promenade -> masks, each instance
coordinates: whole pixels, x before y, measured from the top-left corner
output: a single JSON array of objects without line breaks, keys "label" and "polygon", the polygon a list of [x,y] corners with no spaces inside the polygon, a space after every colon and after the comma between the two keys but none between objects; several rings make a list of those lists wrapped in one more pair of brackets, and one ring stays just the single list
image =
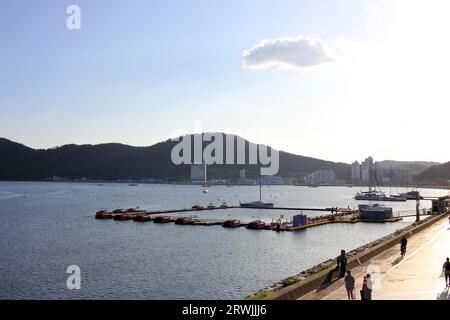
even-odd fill
[{"label": "promenade", "polygon": [[[366,273],[370,273],[373,283],[372,299],[377,300],[450,300],[449,292],[446,288],[444,278],[441,273],[443,264],[446,258],[450,256],[450,228],[448,219],[442,219],[424,230],[408,238],[408,246],[405,258],[400,258],[400,244],[382,253],[371,260],[351,270],[356,281],[355,286],[356,299],[360,299],[359,291],[362,287],[363,277]],[[339,279],[320,291],[314,291],[300,298],[304,300],[347,300],[347,295],[343,279]]]}]

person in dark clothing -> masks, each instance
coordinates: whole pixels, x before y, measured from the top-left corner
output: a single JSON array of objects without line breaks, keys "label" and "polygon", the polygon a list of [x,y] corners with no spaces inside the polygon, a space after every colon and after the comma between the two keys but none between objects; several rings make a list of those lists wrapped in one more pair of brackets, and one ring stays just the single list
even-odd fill
[{"label": "person in dark clothing", "polygon": [[450,262],[449,258],[447,258],[443,266],[443,272],[445,276],[446,287],[450,287],[450,280],[449,282],[450,276]]},{"label": "person in dark clothing", "polygon": [[402,257],[406,254],[407,240],[405,237],[403,237],[400,242],[401,246],[401,253]]},{"label": "person in dark clothing", "polygon": [[337,267],[340,271],[339,277],[341,278],[345,276],[346,272],[347,259],[345,250],[341,250],[341,254],[337,259]]}]

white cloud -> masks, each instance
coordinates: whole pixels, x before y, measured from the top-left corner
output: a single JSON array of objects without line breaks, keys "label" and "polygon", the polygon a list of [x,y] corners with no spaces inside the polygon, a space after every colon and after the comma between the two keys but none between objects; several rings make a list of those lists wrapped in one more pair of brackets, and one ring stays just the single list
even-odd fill
[{"label": "white cloud", "polygon": [[332,53],[323,40],[300,36],[295,37],[287,37],[272,39],[266,39],[253,46],[249,50],[245,50],[243,54],[243,64],[245,68],[259,69],[273,67],[280,69],[301,69],[319,65],[326,62],[333,62],[334,58]]}]

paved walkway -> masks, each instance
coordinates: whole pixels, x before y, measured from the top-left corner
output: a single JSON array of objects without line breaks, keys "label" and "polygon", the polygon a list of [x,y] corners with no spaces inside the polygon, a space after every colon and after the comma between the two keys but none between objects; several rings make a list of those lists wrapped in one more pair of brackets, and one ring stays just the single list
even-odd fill
[{"label": "paved walkway", "polygon": [[[356,278],[355,290],[356,299],[360,299],[359,292],[361,288],[364,274],[370,273],[374,286],[371,299],[378,300],[450,300],[449,291],[446,287],[442,272],[442,266],[446,258],[450,256],[450,230],[448,218],[445,218],[408,239],[408,248],[405,258],[401,259],[400,254],[400,244],[384,252],[373,259],[352,270],[352,274]],[[339,279],[320,292],[313,292],[301,298],[308,300],[339,300],[348,299],[343,279]]]}]

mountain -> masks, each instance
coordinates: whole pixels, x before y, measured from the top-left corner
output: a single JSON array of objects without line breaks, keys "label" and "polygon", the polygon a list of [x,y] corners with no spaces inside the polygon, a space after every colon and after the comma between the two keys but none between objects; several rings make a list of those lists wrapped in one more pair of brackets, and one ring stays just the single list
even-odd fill
[{"label": "mountain", "polygon": [[[55,176],[70,179],[86,178],[104,180],[137,179],[153,178],[171,181],[190,180],[190,165],[174,165],[171,160],[171,150],[178,142],[170,140],[158,143],[149,147],[136,147],[114,143],[94,145],[79,145],[71,144],[45,150],[29,148],[21,144],[4,139],[0,139],[0,180],[44,180]],[[278,176],[300,178],[314,171],[322,169],[333,169],[339,179],[350,179],[350,164],[338,163],[302,156],[280,151],[280,163]],[[239,170],[246,168],[246,176],[250,178],[258,176],[259,167],[255,165],[210,165],[208,169],[208,177],[218,179],[239,177]],[[245,139],[245,147],[247,158],[249,146],[253,144]],[[224,145],[224,159],[226,155],[226,149]],[[204,147],[209,143],[203,142]],[[235,158],[237,150],[235,146]]]},{"label": "mountain", "polygon": [[389,160],[385,160],[383,161],[377,162],[377,166],[388,169],[392,167],[392,169],[402,168],[403,169],[407,169],[412,177],[416,175],[419,174],[428,168],[435,165],[439,165],[440,164],[436,162],[416,161],[399,161]]},{"label": "mountain", "polygon": [[448,162],[443,164],[431,166],[415,177],[415,181],[422,184],[447,184],[450,180],[450,162]]}]

